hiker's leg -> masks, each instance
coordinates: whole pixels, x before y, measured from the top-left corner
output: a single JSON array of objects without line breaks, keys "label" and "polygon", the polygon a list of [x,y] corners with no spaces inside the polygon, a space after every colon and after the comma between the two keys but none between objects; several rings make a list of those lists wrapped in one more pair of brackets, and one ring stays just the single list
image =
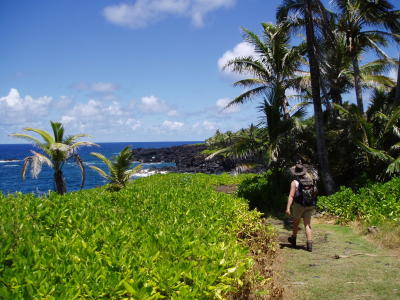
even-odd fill
[{"label": "hiker's leg", "polygon": [[300,224],[300,219],[295,219],[294,217],[293,221],[292,234],[293,237],[296,237],[298,232],[299,222]]},{"label": "hiker's leg", "polygon": [[304,221],[305,231],[306,233],[307,241],[312,241],[312,234],[311,219],[311,215],[306,215],[303,217]]}]

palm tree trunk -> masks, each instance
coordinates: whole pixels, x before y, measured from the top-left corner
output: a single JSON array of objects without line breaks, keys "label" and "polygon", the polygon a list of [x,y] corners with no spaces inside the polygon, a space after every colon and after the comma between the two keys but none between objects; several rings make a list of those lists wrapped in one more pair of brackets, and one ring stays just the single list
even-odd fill
[{"label": "palm tree trunk", "polygon": [[336,185],[330,171],[325,139],[322,108],[320,90],[320,72],[315,53],[315,41],[311,0],[305,0],[304,4],[305,8],[305,14],[307,42],[307,46],[310,68],[311,81],[314,111],[316,135],[316,139],[318,158],[320,166],[321,176],[325,191],[328,195],[333,194],[336,190]]},{"label": "palm tree trunk", "polygon": [[[397,84],[396,91],[395,100],[395,104],[397,107],[400,103],[400,66],[399,64],[398,71]],[[400,62],[400,57],[399,60]]]},{"label": "palm tree trunk", "polygon": [[356,55],[353,55],[352,62],[353,60],[354,78],[355,88],[357,103],[358,108],[361,114],[364,114],[363,102],[361,84],[361,77],[360,72],[359,63],[358,59]]},{"label": "palm tree trunk", "polygon": [[56,190],[57,193],[62,195],[66,193],[66,186],[63,174],[61,170],[59,169],[54,171],[54,179]]}]

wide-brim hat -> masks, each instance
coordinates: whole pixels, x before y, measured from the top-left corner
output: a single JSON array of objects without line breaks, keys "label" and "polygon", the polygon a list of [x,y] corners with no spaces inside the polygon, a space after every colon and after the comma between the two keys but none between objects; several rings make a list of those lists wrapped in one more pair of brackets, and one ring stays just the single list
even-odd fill
[{"label": "wide-brim hat", "polygon": [[306,168],[301,164],[296,164],[296,165],[290,168],[290,171],[292,175],[297,176],[301,176],[306,174]]}]

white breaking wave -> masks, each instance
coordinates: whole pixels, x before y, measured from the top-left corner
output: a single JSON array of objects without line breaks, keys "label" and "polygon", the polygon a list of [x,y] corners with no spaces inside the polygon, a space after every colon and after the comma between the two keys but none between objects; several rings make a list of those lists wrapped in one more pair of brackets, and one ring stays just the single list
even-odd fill
[{"label": "white breaking wave", "polygon": [[169,172],[167,171],[150,170],[142,169],[144,170],[140,170],[139,172],[132,175],[132,178],[137,178],[146,177],[157,174],[166,174]]},{"label": "white breaking wave", "polygon": [[19,162],[23,160],[0,160],[0,163],[6,163]]}]

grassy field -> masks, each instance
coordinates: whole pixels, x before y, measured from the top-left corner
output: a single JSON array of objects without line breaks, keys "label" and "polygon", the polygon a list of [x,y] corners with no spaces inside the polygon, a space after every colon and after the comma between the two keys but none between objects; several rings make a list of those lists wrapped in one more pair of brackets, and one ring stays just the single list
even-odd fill
[{"label": "grassy field", "polygon": [[[176,174],[169,174],[140,179],[119,192],[111,193],[102,188],[71,193],[61,196],[52,193],[46,198],[37,198],[32,195],[0,195],[0,299],[120,299],[124,298],[141,299],[212,299],[233,293],[242,286],[244,275],[253,265],[247,244],[237,236],[250,237],[261,231],[266,239],[272,232],[270,227],[262,225],[257,212],[248,210],[248,205],[244,200],[228,194],[219,193],[214,190],[215,185],[239,183],[243,178],[225,175],[219,176]],[[267,245],[272,241],[264,240],[263,244]]]}]

